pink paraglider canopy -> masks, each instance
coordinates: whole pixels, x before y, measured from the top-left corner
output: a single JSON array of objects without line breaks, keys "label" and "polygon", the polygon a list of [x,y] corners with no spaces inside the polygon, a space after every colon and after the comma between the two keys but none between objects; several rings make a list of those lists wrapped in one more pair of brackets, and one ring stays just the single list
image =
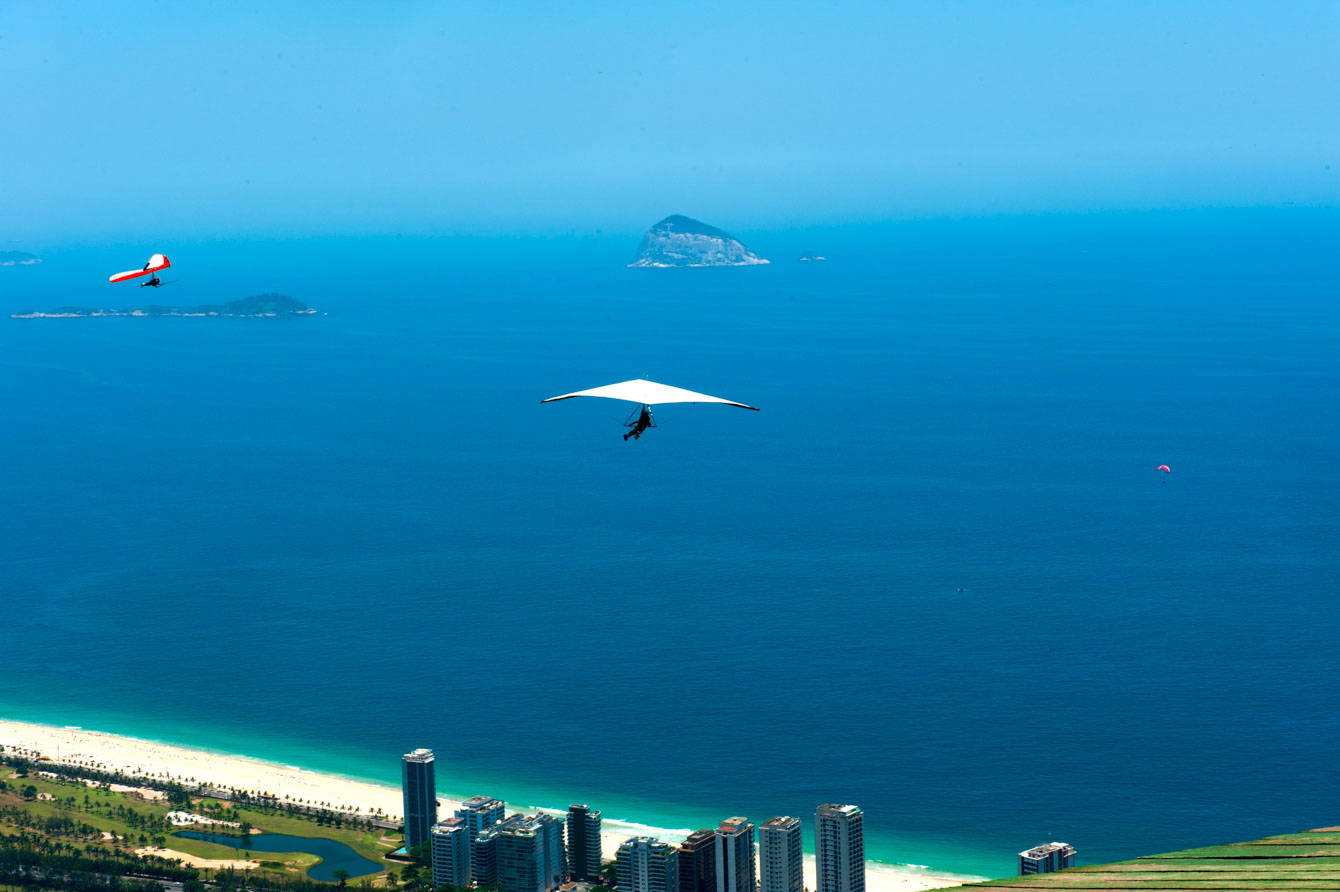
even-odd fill
[{"label": "pink paraglider canopy", "polygon": [[1170,473],[1172,469],[1167,465],[1159,465],[1156,470],[1161,470]]}]

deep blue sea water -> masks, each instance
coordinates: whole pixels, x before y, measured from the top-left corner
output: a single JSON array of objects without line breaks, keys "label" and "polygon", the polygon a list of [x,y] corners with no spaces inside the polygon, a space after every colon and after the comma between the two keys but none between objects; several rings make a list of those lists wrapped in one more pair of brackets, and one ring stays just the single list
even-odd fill
[{"label": "deep blue sea water", "polygon": [[[328,313],[298,320],[94,319],[0,321],[0,715],[137,734],[395,783],[400,753],[422,745],[436,750],[440,791],[553,807],[584,800],[612,817],[685,830],[732,816],[808,815],[824,800],[862,804],[871,858],[970,873],[1008,875],[1020,848],[1057,838],[1076,844],[1084,863],[1338,823],[1340,486],[1340,270],[1336,212],[1272,210],[960,220],[742,235],[774,265],[728,270],[624,270],[638,234],[507,241],[389,238],[103,247],[48,251],[42,267],[0,269],[0,311],[147,300],[104,279],[153,250],[167,250],[180,281],[153,298],[195,303],[284,290]],[[640,443],[621,440],[625,406],[591,399],[539,405],[545,396],[641,376],[762,406],[758,414],[721,406],[665,407]],[[804,249],[834,258],[824,265],[791,262]]]}]

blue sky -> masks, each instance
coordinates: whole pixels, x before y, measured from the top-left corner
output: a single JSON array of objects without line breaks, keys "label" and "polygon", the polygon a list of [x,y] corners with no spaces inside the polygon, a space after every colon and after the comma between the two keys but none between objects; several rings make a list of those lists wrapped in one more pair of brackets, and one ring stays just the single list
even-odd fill
[{"label": "blue sky", "polygon": [[831,3],[205,3],[83,4],[12,0],[0,6],[0,72],[7,124],[0,148],[1,247],[171,232],[190,237],[252,237],[339,233],[539,233],[591,229],[639,231],[668,212],[689,213],[729,227],[770,228],[943,216],[1136,208],[1340,204],[1340,3],[835,2]]}]

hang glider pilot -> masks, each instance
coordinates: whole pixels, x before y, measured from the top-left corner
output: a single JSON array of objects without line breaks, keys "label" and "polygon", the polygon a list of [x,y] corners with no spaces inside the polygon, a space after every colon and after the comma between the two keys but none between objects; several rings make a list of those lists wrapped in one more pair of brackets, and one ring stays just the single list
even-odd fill
[{"label": "hang glider pilot", "polygon": [[622,437],[625,441],[631,437],[637,440],[651,425],[651,417],[648,406],[644,404],[641,408],[641,412],[637,421],[629,426],[632,428]]}]

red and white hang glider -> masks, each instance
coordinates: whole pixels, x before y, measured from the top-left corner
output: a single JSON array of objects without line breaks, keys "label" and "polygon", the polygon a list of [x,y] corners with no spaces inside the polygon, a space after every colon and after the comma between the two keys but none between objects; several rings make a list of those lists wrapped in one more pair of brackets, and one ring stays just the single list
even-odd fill
[{"label": "red and white hang glider", "polygon": [[671,403],[718,403],[758,411],[756,407],[733,401],[643,379],[633,380],[612,384],[544,399],[543,403],[579,397],[596,397],[622,400],[640,405],[623,425],[632,429],[624,435],[625,441],[630,437],[637,439],[649,428],[657,426],[650,412],[651,405]]},{"label": "red and white hang glider", "polygon": [[143,268],[119,273],[109,277],[109,282],[114,283],[125,281],[147,275],[151,277],[148,281],[141,283],[141,287],[150,286],[157,287],[162,284],[156,273],[171,266],[167,257],[162,254],[153,254]]}]

